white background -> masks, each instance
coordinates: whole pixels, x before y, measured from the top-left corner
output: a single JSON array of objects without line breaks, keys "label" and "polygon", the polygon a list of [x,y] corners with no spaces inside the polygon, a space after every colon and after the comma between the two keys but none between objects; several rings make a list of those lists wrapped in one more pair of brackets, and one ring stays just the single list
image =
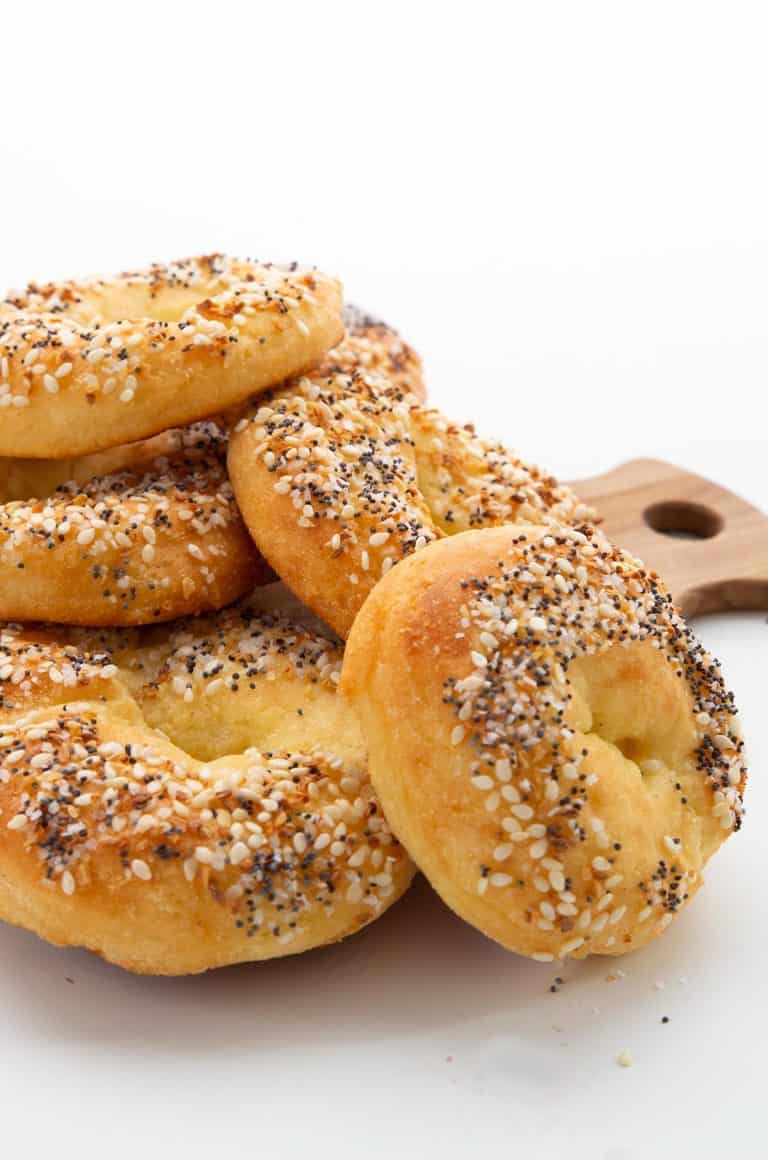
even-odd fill
[{"label": "white background", "polygon": [[[425,356],[433,401],[569,478],[595,473],[637,453],[665,457],[718,479],[767,509],[765,388],[768,365],[768,191],[766,29],[761,4],[420,4],[254,3],[6,5],[1,15],[0,280],[4,285],[140,266],[148,261],[212,250],[313,262],[343,275],[349,296],[397,325]],[[768,802],[761,776],[768,749],[764,702],[765,615],[752,613],[700,621],[702,637],[721,656],[743,709],[753,766],[747,826],[714,861],[706,889],[659,943],[632,958],[568,966],[558,995],[547,990],[557,970],[508,956],[454,918],[420,885],[376,926],[337,949],[183,982],[135,979],[79,953],[53,950],[23,932],[0,929],[0,1095],[8,1156],[228,1155],[451,1158],[480,1156],[637,1158],[760,1154],[764,1149],[764,1041],[768,1028],[768,963],[761,827]],[[636,1061],[625,1071],[614,1060],[627,1047]]]}]

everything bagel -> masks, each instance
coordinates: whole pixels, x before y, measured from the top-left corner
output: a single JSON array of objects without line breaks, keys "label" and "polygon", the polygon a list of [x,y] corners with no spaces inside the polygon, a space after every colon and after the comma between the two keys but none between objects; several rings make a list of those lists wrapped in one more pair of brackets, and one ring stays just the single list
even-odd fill
[{"label": "everything bagel", "polygon": [[[54,491],[29,499],[0,503],[0,617],[7,620],[47,620],[86,625],[121,625],[144,624],[223,607],[269,577],[269,572],[246,531],[232,494],[222,453],[224,437],[216,425],[199,425],[131,449],[115,449],[130,468],[81,484],[76,481],[60,484]],[[14,486],[38,476],[56,476],[55,461],[41,461],[42,471],[17,470]],[[78,464],[83,475],[98,461],[111,458],[109,451]],[[147,460],[146,456],[160,447],[171,454]]]},{"label": "everything bagel", "polygon": [[298,952],[342,938],[376,918],[407,888],[414,868],[388,829],[368,779],[364,750],[355,717],[336,694],[342,649],[326,634],[291,617],[245,604],[213,616],[145,630],[94,632],[56,628],[5,628],[0,644],[0,916],[57,944],[84,946],[129,969],[143,973],[178,974]]},{"label": "everything bagel", "polygon": [[[163,431],[152,437],[85,455],[51,459],[23,457],[0,458],[0,503],[49,494],[62,484],[73,482],[81,486],[94,478],[142,468],[160,458],[175,456],[182,452],[188,456],[227,451],[226,427],[238,416],[231,413],[219,422],[205,421]],[[324,367],[336,373],[352,373],[358,366],[370,373],[385,374],[400,387],[423,399],[426,393],[420,357],[392,327],[347,303],[343,311],[345,337],[325,358]]]},{"label": "everything bagel", "polygon": [[73,483],[80,487],[99,477],[115,475],[125,472],[144,472],[162,459],[174,459],[182,455],[189,460],[202,459],[226,453],[227,439],[225,428],[216,422],[204,421],[181,428],[170,429],[152,437],[87,455],[58,459],[15,457],[0,458],[0,504],[49,495],[61,486]]},{"label": "everything bagel", "polygon": [[598,953],[620,954],[643,945],[662,932],[700,886],[705,862],[740,824],[746,772],[738,716],[717,664],[681,619],[659,579],[595,531],[512,526],[464,534],[432,546],[397,568],[376,587],[355,622],[347,647],[341,688],[358,710],[369,752],[372,780],[395,832],[445,901],[462,917],[512,951],[545,961]]},{"label": "everything bagel", "polygon": [[30,286],[23,292],[10,292],[0,310],[0,455],[52,458],[79,456],[153,435],[164,429],[209,417],[316,363],[343,336],[340,283],[324,274],[211,255],[103,279]]},{"label": "everything bagel", "polygon": [[502,445],[479,438],[471,427],[452,424],[437,410],[426,407],[381,367],[369,371],[352,348],[342,371],[327,365],[262,397],[234,427],[230,437],[228,466],[238,505],[258,547],[293,591],[344,638],[369,592],[391,566],[436,539],[469,529],[516,521],[574,523],[590,514],[571,491],[546,473],[519,460]]}]

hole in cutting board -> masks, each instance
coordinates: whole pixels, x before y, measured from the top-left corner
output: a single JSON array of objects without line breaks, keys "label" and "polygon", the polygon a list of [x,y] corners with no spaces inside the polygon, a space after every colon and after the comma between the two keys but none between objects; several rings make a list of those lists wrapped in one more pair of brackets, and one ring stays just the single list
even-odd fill
[{"label": "hole in cutting board", "polygon": [[695,540],[712,538],[722,530],[723,520],[719,514],[706,506],[690,502],[676,501],[668,501],[653,505],[644,511],[644,520],[653,530],[661,534],[680,539]]}]

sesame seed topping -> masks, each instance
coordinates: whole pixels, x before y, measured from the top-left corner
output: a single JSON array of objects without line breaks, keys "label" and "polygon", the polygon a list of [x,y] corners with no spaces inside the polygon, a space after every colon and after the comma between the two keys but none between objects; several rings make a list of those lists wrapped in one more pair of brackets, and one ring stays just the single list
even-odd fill
[{"label": "sesame seed topping", "polygon": [[[9,384],[9,399],[17,408],[33,406],[42,422],[11,431],[12,421],[3,426],[4,454],[56,455],[56,439],[44,419],[52,395],[66,395],[71,408],[90,419],[72,430],[73,454],[97,450],[96,438],[104,438],[97,419],[115,426],[115,444],[146,436],[146,420],[133,405],[138,398],[157,400],[170,426],[195,420],[205,413],[206,400],[200,398],[200,384],[215,373],[217,397],[223,406],[234,405],[270,382],[286,378],[310,353],[319,357],[341,328],[339,284],[322,273],[209,254],[109,278],[31,285],[6,295],[0,327],[0,382]],[[241,349],[259,351],[268,343],[270,356],[261,375],[255,359],[245,376],[236,355]],[[286,320],[294,323],[305,341],[299,342]],[[125,414],[115,415],[115,402]],[[135,309],[135,318],[123,316]]]},{"label": "sesame seed topping", "polygon": [[[316,610],[341,633],[347,633],[353,615],[381,576],[400,560],[455,532],[506,523],[516,518],[538,523],[585,518],[589,510],[565,487],[540,470],[523,463],[502,445],[479,438],[471,427],[451,423],[437,411],[424,406],[412,389],[419,384],[411,355],[403,361],[400,338],[379,328],[374,341],[381,353],[372,360],[370,338],[352,331],[319,368],[259,397],[245,426],[233,431],[229,457],[230,474],[254,538],[267,540],[274,514],[256,498],[261,488],[285,497],[285,559],[273,562],[300,595],[306,582],[300,569],[287,574],[306,533],[326,521],[330,526],[322,544],[337,572],[339,584],[357,589],[343,610],[331,603]],[[485,655],[477,649],[475,663],[482,668]],[[283,547],[271,541],[271,557]]]},{"label": "sesame seed topping", "polygon": [[[86,904],[95,879],[90,868],[119,858],[121,873],[136,891],[153,881],[156,890],[194,891],[197,906],[223,906],[231,916],[233,937],[255,940],[268,953],[333,932],[337,938],[379,914],[401,893],[413,872],[409,860],[390,832],[367,776],[362,743],[353,714],[337,717],[339,754],[317,750],[317,729],[331,705],[342,660],[342,646],[325,630],[259,606],[260,592],[223,612],[142,630],[104,630],[45,626],[39,641],[15,627],[0,628],[0,664],[11,676],[0,684],[0,810],[23,835],[24,848],[44,882],[49,877]],[[285,727],[306,737],[307,750],[276,751],[272,738],[262,751],[258,745],[264,708],[279,703],[286,690],[301,710]],[[52,672],[75,689],[71,704],[62,705],[51,692]],[[217,752],[223,721],[225,735],[242,728],[230,755]],[[179,714],[187,690],[195,692],[195,709]],[[130,696],[146,721],[123,715]],[[353,916],[336,907],[344,897],[362,910]],[[113,673],[114,686],[104,682],[103,672]],[[17,670],[24,674],[19,685],[10,680]]]},{"label": "sesame seed topping", "polygon": [[[740,823],[746,761],[733,701],[717,666],[681,619],[658,578],[627,553],[612,547],[600,532],[586,525],[579,529],[508,528],[476,534],[474,557],[468,540],[434,549],[434,562],[406,566],[403,585],[419,588],[418,619],[403,600],[396,632],[381,631],[379,665],[396,666],[417,655],[445,639],[446,651],[434,647],[434,664],[418,670],[424,684],[418,704],[428,706],[433,670],[454,755],[445,773],[446,802],[453,802],[471,856],[466,866],[439,867],[479,898],[467,917],[511,949],[557,957],[629,950],[662,932],[698,887],[701,877],[701,849],[713,850]],[[646,702],[657,687],[666,716],[655,714]],[[669,720],[675,720],[675,758],[669,758]],[[378,616],[396,585],[380,588]],[[421,804],[416,800],[409,808],[421,825]],[[642,712],[634,710],[635,690],[642,690]],[[487,891],[509,886],[501,902]],[[464,773],[469,791],[453,789]],[[439,816],[450,834],[454,816]],[[642,835],[631,822],[642,816]],[[567,577],[567,592],[554,579]],[[638,674],[634,687],[626,673]]]},{"label": "sesame seed topping", "polygon": [[[71,616],[72,593],[60,581],[62,569],[78,583],[79,617],[94,618],[92,623],[161,619],[196,608],[204,608],[219,599],[223,604],[246,591],[256,574],[259,559],[244,527],[228,481],[223,454],[227,444],[223,432],[214,424],[197,424],[165,438],[168,455],[142,460],[140,449],[136,450],[137,466],[82,482],[64,482],[42,498],[0,503],[0,615],[10,619],[35,619],[41,590],[49,613],[66,622]],[[191,556],[201,567],[178,568],[179,528]]]}]

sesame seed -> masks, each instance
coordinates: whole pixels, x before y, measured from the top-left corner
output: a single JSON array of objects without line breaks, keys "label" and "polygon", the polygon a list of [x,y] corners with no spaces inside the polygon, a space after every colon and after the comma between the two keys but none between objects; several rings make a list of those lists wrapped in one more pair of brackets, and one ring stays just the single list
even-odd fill
[{"label": "sesame seed", "polygon": [[560,957],[566,956],[572,953],[583,945],[585,941],[583,937],[576,937],[561,945],[560,950]]},{"label": "sesame seed", "polygon": [[232,865],[237,866],[250,856],[250,851],[248,846],[242,841],[237,841],[232,846],[229,853],[229,858]]},{"label": "sesame seed", "polygon": [[495,773],[498,780],[505,783],[510,781],[512,775],[511,770],[511,766],[508,758],[498,758],[495,763]]},{"label": "sesame seed", "polygon": [[531,806],[525,803],[512,805],[510,810],[511,814],[521,820],[529,820],[534,816],[534,812]]}]

